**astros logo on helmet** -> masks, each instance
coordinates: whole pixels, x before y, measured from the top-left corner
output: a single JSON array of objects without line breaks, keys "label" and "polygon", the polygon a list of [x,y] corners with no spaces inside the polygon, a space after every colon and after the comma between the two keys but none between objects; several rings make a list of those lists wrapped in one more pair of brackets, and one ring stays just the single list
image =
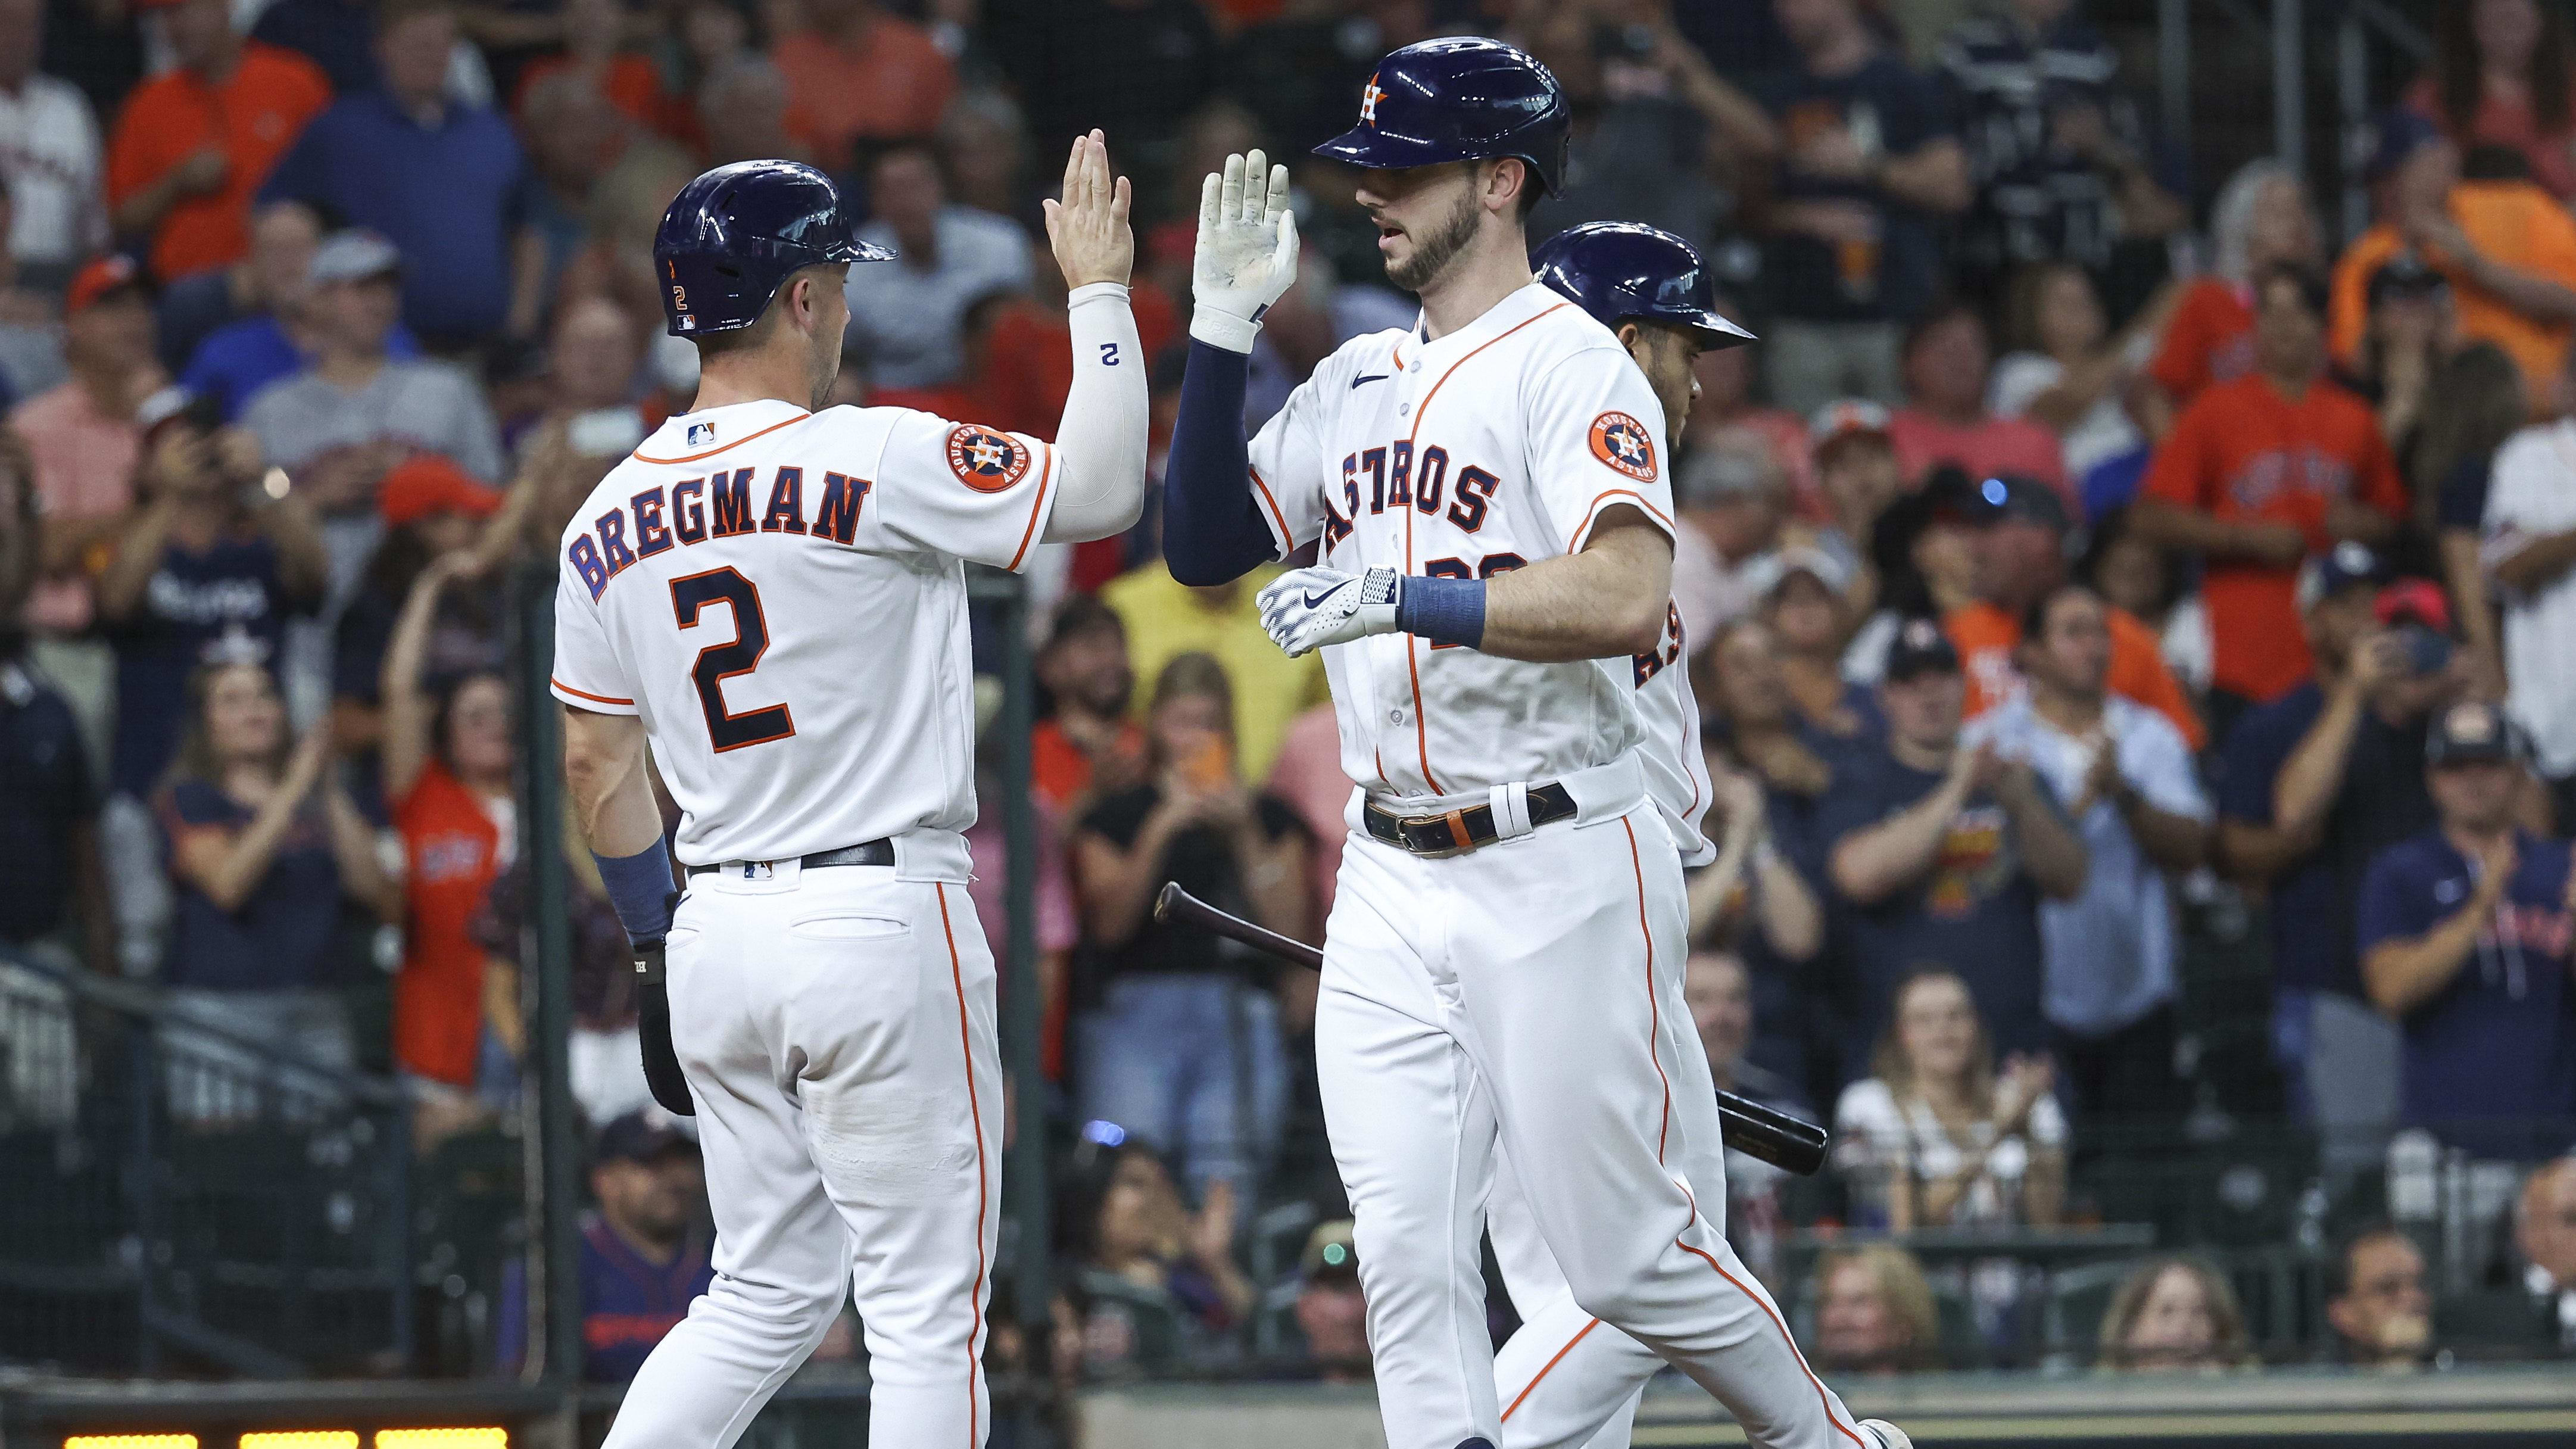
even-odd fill
[{"label": "astros logo on helmet", "polygon": [[961,425],[951,430],[945,444],[948,463],[959,480],[978,492],[995,493],[1008,489],[1022,477],[1028,467],[1029,455],[1012,437],[997,431],[973,425]]},{"label": "astros logo on helmet", "polygon": [[1378,85],[1377,76],[1373,74],[1363,91],[1363,98],[1360,114],[1360,119],[1362,123],[1374,126],[1376,122],[1376,109],[1378,101],[1385,93]]}]

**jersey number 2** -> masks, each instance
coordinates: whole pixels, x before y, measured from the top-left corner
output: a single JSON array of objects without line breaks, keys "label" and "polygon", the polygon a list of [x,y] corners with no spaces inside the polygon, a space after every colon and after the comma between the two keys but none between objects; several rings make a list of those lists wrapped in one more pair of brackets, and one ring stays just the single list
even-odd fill
[{"label": "jersey number 2", "polygon": [[713,747],[719,753],[791,737],[796,732],[788,706],[781,704],[737,714],[729,712],[723,696],[723,681],[753,672],[769,645],[769,634],[756,586],[733,567],[725,567],[672,580],[670,585],[677,624],[683,630],[697,627],[702,608],[711,603],[729,603],[737,631],[734,640],[701,648],[691,672]]}]

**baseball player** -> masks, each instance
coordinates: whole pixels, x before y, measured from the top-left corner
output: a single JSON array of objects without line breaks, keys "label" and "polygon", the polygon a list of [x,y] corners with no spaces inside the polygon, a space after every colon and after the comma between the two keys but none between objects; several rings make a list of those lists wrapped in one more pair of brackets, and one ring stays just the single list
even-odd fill
[{"label": "baseball player", "polygon": [[[973,740],[964,561],[1018,569],[1040,541],[1104,538],[1130,527],[1141,508],[1148,413],[1145,369],[1127,299],[1130,194],[1096,131],[1075,142],[1046,226],[1070,293],[1074,378],[1056,443],[907,410],[824,406],[839,364],[847,268],[892,255],[853,239],[854,216],[819,171],[779,160],[736,163],[698,176],[669,207],[654,244],[671,333],[699,341],[699,394],[601,482],[564,532],[552,689],[565,706],[567,777],[604,882],[646,970],[667,957],[667,1039],[686,1087],[661,1065],[656,1094],[697,1115],[717,1229],[714,1286],[646,1361],[607,1440],[612,1449],[726,1447],[821,1338],[854,1290],[871,1357],[870,1442],[882,1446],[982,1445],[989,1413],[979,1359],[995,1237],[1001,1105],[992,959],[966,894]],[[647,748],[683,812],[673,849],[688,878],[677,908],[646,766]]]},{"label": "baseball player", "polygon": [[[1624,1332],[1602,1326],[1576,1303],[1532,1216],[1506,1150],[1501,1151],[1487,1221],[1497,1261],[1523,1325],[1496,1355],[1495,1372],[1504,1448],[1589,1444],[1592,1449],[1625,1449],[1642,1389],[1664,1362],[1657,1353]],[[1698,389],[1692,364],[1699,352],[1747,344],[1753,337],[1714,311],[1713,289],[1698,253],[1678,237],[1642,224],[1595,221],[1560,232],[1531,254],[1536,279],[1608,327],[1641,371],[1665,412],[1667,448],[1675,448]],[[1639,751],[1649,790],[1687,866],[1707,865],[1718,853],[1699,828],[1711,796],[1677,610],[1663,649],[1635,660],[1639,710],[1647,733]],[[1670,1060],[1677,1111],[1694,1117],[1676,1159],[1692,1194],[1720,1233],[1727,1199],[1723,1147],[1713,1112],[1714,1086],[1704,1053],[1686,1033]]]},{"label": "baseball player", "polygon": [[[1318,150],[1366,168],[1357,198],[1377,222],[1389,279],[1422,298],[1417,326],[1355,339],[1328,357],[1248,445],[1239,424],[1247,357],[1262,312],[1294,279],[1285,169],[1237,156],[1202,191],[1190,357],[1164,492],[1166,558],[1182,583],[1214,584],[1311,544],[1318,559],[1262,592],[1265,627],[1292,655],[1323,648],[1354,792],[1316,1024],[1322,1098],[1356,1223],[1383,1419],[1392,1449],[1491,1447],[1504,1432],[1483,1312],[1480,1248],[1498,1149],[1507,1152],[1536,1230],[1580,1311],[1650,1346],[1725,1402],[1758,1445],[1819,1449],[1906,1444],[1893,1427],[1856,1421],[1806,1367],[1777,1309],[1697,1202],[1686,1163],[1718,1150],[1714,1097],[1686,1071],[1692,1047],[1680,990],[1685,908],[1679,846],[1648,793],[1637,672],[1670,642],[1671,517],[1664,408],[1615,335],[1532,278],[1521,217],[1562,170],[1568,114],[1554,77],[1516,49],[1484,39],[1446,39],[1393,52],[1363,91],[1358,126]],[[1619,1381],[1569,1443],[1580,1443],[1631,1395]]]}]

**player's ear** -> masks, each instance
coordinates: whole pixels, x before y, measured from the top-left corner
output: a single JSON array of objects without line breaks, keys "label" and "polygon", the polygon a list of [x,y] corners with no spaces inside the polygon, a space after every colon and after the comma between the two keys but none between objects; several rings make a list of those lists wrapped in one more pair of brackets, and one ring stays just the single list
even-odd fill
[{"label": "player's ear", "polygon": [[1615,330],[1615,336],[1622,347],[1634,353],[1644,333],[1641,325],[1633,321],[1623,321],[1618,324]]}]

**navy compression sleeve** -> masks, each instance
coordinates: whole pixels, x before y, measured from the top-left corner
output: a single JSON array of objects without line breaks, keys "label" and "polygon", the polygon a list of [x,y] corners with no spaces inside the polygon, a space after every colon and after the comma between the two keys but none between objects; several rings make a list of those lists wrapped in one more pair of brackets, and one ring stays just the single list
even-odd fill
[{"label": "navy compression sleeve", "polygon": [[1277,556],[1278,547],[1251,494],[1244,413],[1249,357],[1194,339],[1191,343],[1166,467],[1162,521],[1164,554],[1173,578],[1186,585],[1206,587],[1227,583]]}]

